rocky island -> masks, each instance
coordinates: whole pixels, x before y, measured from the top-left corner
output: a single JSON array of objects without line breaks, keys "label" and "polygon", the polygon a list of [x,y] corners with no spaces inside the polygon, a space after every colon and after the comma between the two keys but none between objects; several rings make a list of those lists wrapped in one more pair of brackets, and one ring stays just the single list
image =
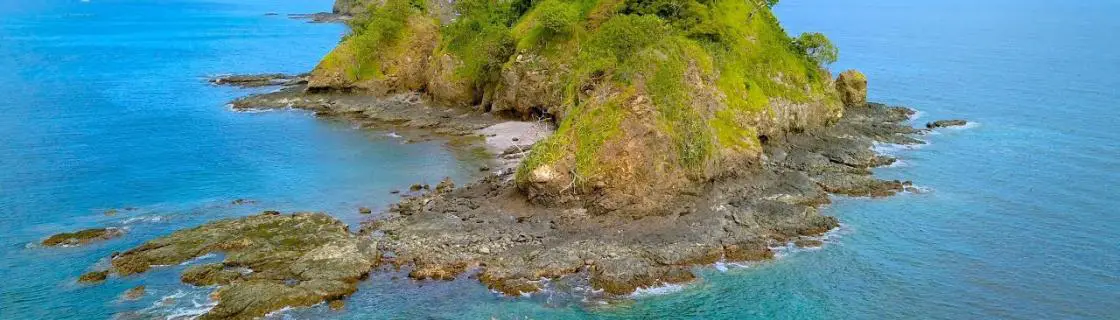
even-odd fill
[{"label": "rocky island", "polygon": [[695,280],[692,268],[722,261],[771,260],[774,247],[790,244],[820,246],[816,237],[839,226],[837,219],[819,213],[832,194],[879,197],[913,189],[909,182],[873,178],[871,169],[895,161],[872,150],[875,143],[919,144],[922,131],[907,124],[913,110],[867,102],[867,77],[852,69],[834,79],[825,66],[837,59],[837,51],[821,33],[787,36],[770,9],[776,0],[590,0],[494,1],[338,0],[334,13],[346,15],[353,30],[305,79],[280,75],[227,77],[214,83],[247,86],[281,84],[280,90],[233,101],[233,108],[301,108],[374,126],[406,127],[445,136],[483,138],[517,120],[551,127],[490,150],[504,164],[480,180],[456,188],[450,180],[402,200],[355,231],[324,214],[283,215],[276,212],[214,222],[160,238],[113,257],[109,270],[96,271],[98,278],[139,274],[157,265],[179,264],[215,251],[226,254],[222,263],[191,266],[181,277],[187,284],[220,286],[213,297],[220,303],[203,318],[249,319],[286,307],[339,301],[355,291],[357,282],[381,265],[407,269],[413,279],[450,280],[470,272],[494,291],[513,296],[539,291],[551,279],[584,275],[595,289],[619,296],[649,287]]}]

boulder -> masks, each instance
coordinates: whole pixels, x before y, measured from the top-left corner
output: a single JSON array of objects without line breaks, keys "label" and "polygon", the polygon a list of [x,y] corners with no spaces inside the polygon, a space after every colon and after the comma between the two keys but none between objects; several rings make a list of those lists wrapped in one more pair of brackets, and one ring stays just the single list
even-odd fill
[{"label": "boulder", "polygon": [[846,107],[863,106],[867,103],[867,92],[868,84],[866,76],[858,70],[853,69],[842,72],[838,77],[836,81],[836,88],[840,95],[841,100]]}]

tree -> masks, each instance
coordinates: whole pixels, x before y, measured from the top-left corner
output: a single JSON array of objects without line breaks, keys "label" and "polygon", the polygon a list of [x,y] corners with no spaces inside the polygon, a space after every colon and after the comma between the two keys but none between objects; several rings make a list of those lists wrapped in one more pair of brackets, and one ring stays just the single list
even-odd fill
[{"label": "tree", "polygon": [[805,54],[814,61],[823,66],[836,62],[838,58],[838,50],[825,35],[815,32],[803,33],[794,40],[794,46]]}]

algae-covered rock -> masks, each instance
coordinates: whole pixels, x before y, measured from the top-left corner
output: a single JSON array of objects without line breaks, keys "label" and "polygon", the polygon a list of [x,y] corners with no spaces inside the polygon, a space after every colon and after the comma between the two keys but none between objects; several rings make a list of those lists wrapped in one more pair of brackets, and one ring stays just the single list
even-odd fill
[{"label": "algae-covered rock", "polygon": [[82,283],[97,283],[102,282],[107,279],[110,272],[107,269],[102,271],[95,271],[89,272],[84,274],[79,277],[78,281]]},{"label": "algae-covered rock", "polygon": [[75,232],[57,234],[50,237],[40,243],[45,246],[74,246],[86,244],[97,241],[106,240],[118,237],[125,233],[119,228],[94,228]]},{"label": "algae-covered rock", "polygon": [[146,294],[146,288],[143,284],[132,288],[126,291],[121,297],[125,300],[138,300]]},{"label": "algae-covered rock", "polygon": [[376,261],[377,254],[372,244],[350,233],[344,223],[324,214],[299,213],[292,215],[264,214],[236,219],[229,219],[212,222],[192,229],[181,230],[164,237],[156,239],[114,257],[111,262],[111,271],[120,275],[129,275],[143,272],[156,265],[176,265],[213,252],[225,253],[224,262],[190,267],[182,274],[182,281],[197,285],[223,285],[215,294],[218,304],[202,319],[251,319],[285,307],[310,306],[324,301],[341,299],[357,290],[356,282],[369,272]]},{"label": "algae-covered rock", "polygon": [[867,94],[868,82],[866,76],[859,71],[854,69],[842,72],[838,77],[836,81],[836,87],[845,106],[864,106],[867,102]]}]

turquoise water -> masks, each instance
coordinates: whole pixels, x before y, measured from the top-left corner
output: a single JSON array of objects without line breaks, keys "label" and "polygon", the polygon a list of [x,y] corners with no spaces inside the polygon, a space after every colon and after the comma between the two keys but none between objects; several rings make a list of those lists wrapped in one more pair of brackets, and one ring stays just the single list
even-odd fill
[{"label": "turquoise water", "polygon": [[[908,105],[923,111],[917,123],[940,118],[966,118],[979,124],[924,137],[931,143],[916,149],[883,148],[903,159],[900,165],[879,170],[881,176],[912,180],[928,192],[875,200],[838,198],[826,211],[844,222],[820,250],[786,252],[777,261],[743,267],[704,268],[701,282],[606,305],[551,291],[528,298],[498,297],[469,279],[447,282],[412,282],[392,273],[375,275],[348,302],[345,312],[332,312],[323,307],[288,311],[277,318],[454,318],[549,319],[553,318],[890,319],[1120,319],[1120,171],[1120,49],[1120,3],[1113,1],[783,0],[776,10],[789,32],[822,31],[841,48],[841,59],[832,69],[859,68],[869,74],[872,100]],[[204,309],[206,291],[176,284],[175,266],[141,277],[112,279],[102,286],[82,287],[73,280],[104,256],[175,229],[219,217],[251,213],[264,208],[325,210],[348,221],[358,221],[357,206],[382,206],[391,199],[386,191],[415,181],[470,176],[477,164],[463,161],[439,143],[403,145],[381,133],[352,130],[348,124],[318,120],[300,112],[233,113],[223,104],[246,91],[205,85],[206,75],[242,72],[299,72],[309,69],[345,30],[336,25],[310,25],[262,13],[314,12],[329,9],[330,1],[90,1],[0,2],[0,169],[0,319],[107,318],[123,314],[156,317]],[[99,225],[126,225],[131,231],[124,239],[81,248],[46,249],[28,245],[52,233]],[[119,293],[140,283],[148,286],[150,294],[138,302],[119,302]],[[107,218],[102,210],[132,206],[139,209]],[[253,207],[228,206],[233,198],[257,199]],[[164,296],[178,297],[166,306],[157,302]]]}]

